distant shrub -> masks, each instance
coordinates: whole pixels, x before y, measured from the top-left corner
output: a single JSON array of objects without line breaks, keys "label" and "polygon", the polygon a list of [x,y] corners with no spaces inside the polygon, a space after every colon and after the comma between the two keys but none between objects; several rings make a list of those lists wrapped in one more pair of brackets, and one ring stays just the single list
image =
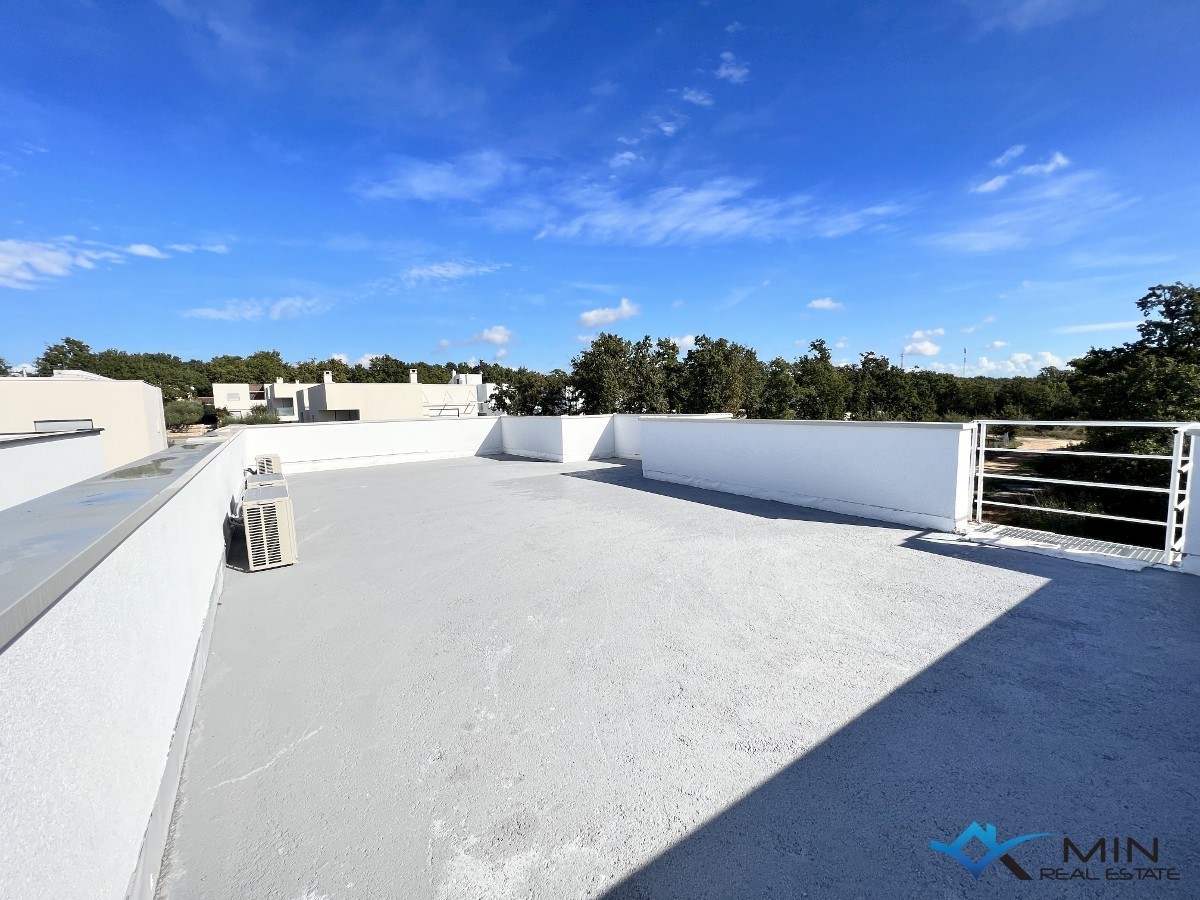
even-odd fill
[{"label": "distant shrub", "polygon": [[178,432],[184,431],[190,426],[200,422],[204,414],[204,407],[202,403],[191,400],[173,400],[164,405],[164,414],[166,425],[170,430]]},{"label": "distant shrub", "polygon": [[275,424],[281,421],[278,415],[271,412],[266,405],[259,404],[252,407],[250,411],[242,416],[238,421],[242,424],[252,425],[259,424]]}]

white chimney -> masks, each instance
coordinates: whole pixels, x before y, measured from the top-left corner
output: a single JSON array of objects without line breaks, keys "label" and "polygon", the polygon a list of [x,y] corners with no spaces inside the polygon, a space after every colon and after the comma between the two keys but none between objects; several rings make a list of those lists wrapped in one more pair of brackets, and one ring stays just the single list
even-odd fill
[{"label": "white chimney", "polygon": [[333,377],[332,372],[326,370],[323,374],[323,379],[324,383],[328,384],[333,383]]},{"label": "white chimney", "polygon": [[417,369],[414,368],[409,370],[409,382],[412,384],[418,384],[418,378]]},{"label": "white chimney", "polygon": [[275,379],[275,383],[278,384],[283,385],[284,381],[283,377],[278,377]]}]

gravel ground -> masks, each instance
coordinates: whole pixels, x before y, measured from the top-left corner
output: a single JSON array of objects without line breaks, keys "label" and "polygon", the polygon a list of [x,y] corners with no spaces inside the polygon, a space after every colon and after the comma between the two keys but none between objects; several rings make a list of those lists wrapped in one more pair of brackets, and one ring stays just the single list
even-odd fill
[{"label": "gravel ground", "polygon": [[[1200,894],[1195,804],[1199,777],[1200,580],[1160,570],[1129,572],[934,538],[913,530],[644,480],[636,465],[469,459],[300,475],[289,478],[300,539],[300,564],[260,574],[227,573],[160,888],[162,898],[731,897],[922,897]],[[1021,882],[997,862],[976,882],[961,864],[929,850],[930,839],[950,842],[973,821],[996,824],[1000,839],[1048,831],[1010,854],[1033,875],[1061,863],[1061,834],[1091,845],[1098,836],[1160,837],[1160,866],[1180,869],[1180,883]]]}]

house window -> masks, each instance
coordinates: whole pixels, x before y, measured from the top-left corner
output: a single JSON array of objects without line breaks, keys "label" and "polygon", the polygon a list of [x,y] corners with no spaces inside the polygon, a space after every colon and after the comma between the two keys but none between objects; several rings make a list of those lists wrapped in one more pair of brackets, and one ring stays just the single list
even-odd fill
[{"label": "house window", "polygon": [[333,410],[334,421],[359,421],[360,417],[360,410]]},{"label": "house window", "polygon": [[293,416],[295,413],[294,402],[290,399],[277,400],[273,401],[276,413],[281,416]]},{"label": "house window", "polygon": [[226,394],[226,402],[240,402],[241,398],[239,392],[231,392]]},{"label": "house window", "polygon": [[65,420],[34,420],[34,431],[38,433],[47,433],[86,430],[94,429],[93,419],[67,419]]}]

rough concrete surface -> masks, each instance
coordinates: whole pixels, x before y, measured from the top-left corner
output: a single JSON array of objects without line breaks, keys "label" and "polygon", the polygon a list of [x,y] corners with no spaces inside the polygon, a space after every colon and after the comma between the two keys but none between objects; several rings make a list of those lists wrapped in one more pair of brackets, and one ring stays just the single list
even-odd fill
[{"label": "rough concrete surface", "polygon": [[[302,475],[291,478],[302,562],[287,569],[227,576],[163,873],[162,898],[369,898],[1015,897],[1200,895],[1197,701],[1200,697],[1200,580],[1164,571],[1128,572],[1007,550],[931,540],[914,530],[643,480],[636,465],[546,463],[475,458]],[[1160,867],[1177,867],[1181,882],[1020,882],[998,862],[975,881],[962,865],[929,849],[930,839],[949,842],[973,821],[997,826],[1000,840],[1038,831],[1052,834],[1014,848],[1010,855],[1032,874],[1061,863],[1061,836],[1160,838]]]}]

